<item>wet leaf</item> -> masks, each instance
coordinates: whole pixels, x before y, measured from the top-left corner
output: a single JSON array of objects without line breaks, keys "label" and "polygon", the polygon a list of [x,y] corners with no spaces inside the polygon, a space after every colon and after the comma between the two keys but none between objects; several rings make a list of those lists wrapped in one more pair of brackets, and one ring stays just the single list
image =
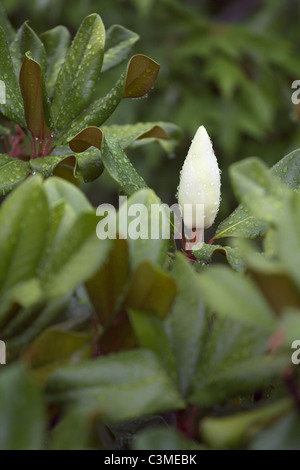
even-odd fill
[{"label": "wet leaf", "polygon": [[6,103],[1,105],[0,108],[1,113],[9,119],[17,123],[22,127],[26,126],[21,92],[17,78],[15,74],[13,63],[7,42],[4,30],[0,26],[0,61],[1,65],[0,72],[0,79],[5,83],[6,93]]},{"label": "wet leaf", "polygon": [[183,402],[173,383],[166,373],[159,360],[153,352],[146,350],[140,349],[111,355],[76,365],[57,369],[50,378],[47,388],[47,393],[49,401],[58,405],[82,404],[87,403],[97,405],[98,410],[103,413],[103,419],[110,421],[118,421],[183,407]]},{"label": "wet leaf", "polygon": [[63,129],[89,105],[92,99],[96,82],[99,76],[103,60],[105,36],[105,30],[100,16],[96,14],[91,14],[84,19],[75,37],[58,76],[53,101],[53,113],[55,117],[55,124],[58,130]]},{"label": "wet leaf", "polygon": [[28,55],[26,55],[23,62],[20,73],[20,85],[24,101],[25,109],[25,113],[27,125],[34,138],[44,140],[51,135],[51,131],[48,126],[50,125],[49,120],[49,114],[46,110],[47,105],[47,99],[45,96],[45,90],[43,90],[43,82],[41,66]]},{"label": "wet leaf", "polygon": [[57,80],[58,75],[64,63],[67,53],[69,49],[70,41],[70,34],[67,28],[63,26],[58,26],[54,28],[45,32],[41,35],[41,39],[44,45],[47,55],[47,61],[46,82],[48,91],[50,97],[53,97],[55,87]]},{"label": "wet leaf", "polygon": [[139,35],[119,25],[113,25],[107,30],[106,34],[105,51],[103,64],[102,68],[102,72],[104,72],[115,67],[123,61],[128,55],[133,46],[139,39]]},{"label": "wet leaf", "polygon": [[160,68],[159,64],[148,57],[144,55],[139,54],[132,57],[130,61],[128,66],[125,85],[123,97],[125,98],[140,97],[144,96],[148,92],[155,82]]}]

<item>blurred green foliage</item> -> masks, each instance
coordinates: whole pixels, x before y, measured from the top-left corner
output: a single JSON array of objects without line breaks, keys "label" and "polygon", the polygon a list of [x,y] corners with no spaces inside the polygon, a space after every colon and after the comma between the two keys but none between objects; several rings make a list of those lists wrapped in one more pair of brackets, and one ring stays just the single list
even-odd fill
[{"label": "blurred green foliage", "polygon": [[[220,221],[233,207],[233,198],[228,185],[227,168],[230,163],[253,155],[258,156],[270,165],[274,164],[281,156],[299,145],[300,136],[298,111],[291,101],[291,83],[300,77],[300,66],[296,58],[300,45],[298,26],[300,14],[300,4],[298,0],[279,1],[261,0],[232,1],[158,0],[76,0],[28,0],[25,4],[19,0],[3,0],[4,4],[13,23],[18,26],[28,17],[33,28],[40,32],[59,24],[66,24],[74,32],[83,17],[93,12],[99,12],[107,27],[117,22],[138,33],[141,37],[135,48],[135,52],[144,51],[161,64],[160,76],[146,105],[144,100],[134,102],[130,108],[125,105],[119,107],[113,122],[125,124],[138,121],[169,120],[180,126],[185,135],[176,153],[176,160],[170,159],[154,146],[131,153],[135,165],[145,178],[149,185],[155,189],[164,200],[173,201],[178,183],[178,172],[192,137],[200,124],[204,124],[212,138],[217,156],[224,174],[223,181],[223,202],[220,214]],[[101,189],[97,183],[97,191],[89,189],[90,195],[95,204],[110,196],[107,192],[103,194],[102,189],[108,187],[102,179]],[[104,79],[99,86],[107,89],[112,84]]]}]

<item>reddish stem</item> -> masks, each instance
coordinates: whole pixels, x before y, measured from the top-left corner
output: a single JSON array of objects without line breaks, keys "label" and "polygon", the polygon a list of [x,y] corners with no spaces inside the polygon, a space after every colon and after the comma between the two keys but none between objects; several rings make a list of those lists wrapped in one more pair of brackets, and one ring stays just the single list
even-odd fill
[{"label": "reddish stem", "polygon": [[191,406],[186,409],[187,410],[182,410],[178,411],[177,416],[177,426],[180,431],[189,439],[193,439],[196,438],[198,432],[197,421],[198,407],[196,406]]}]

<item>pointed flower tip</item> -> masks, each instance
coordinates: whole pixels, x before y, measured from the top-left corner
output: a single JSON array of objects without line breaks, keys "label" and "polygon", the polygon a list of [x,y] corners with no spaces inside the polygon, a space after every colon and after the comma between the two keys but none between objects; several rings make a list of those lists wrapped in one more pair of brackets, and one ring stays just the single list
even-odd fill
[{"label": "pointed flower tip", "polygon": [[207,229],[213,224],[219,208],[221,192],[220,172],[215,154],[214,153],[211,141],[204,126],[200,126],[197,131],[193,139],[181,171],[178,192],[178,198],[185,225],[189,228]]}]

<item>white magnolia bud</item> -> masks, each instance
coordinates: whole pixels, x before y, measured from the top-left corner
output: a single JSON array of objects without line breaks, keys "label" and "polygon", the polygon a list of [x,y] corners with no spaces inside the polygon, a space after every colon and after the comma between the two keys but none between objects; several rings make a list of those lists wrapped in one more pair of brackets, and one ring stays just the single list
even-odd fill
[{"label": "white magnolia bud", "polygon": [[204,126],[200,126],[197,131],[192,142],[182,168],[180,175],[180,181],[178,191],[178,199],[185,225],[190,229],[207,229],[213,224],[220,205],[220,189],[221,185],[220,178],[220,172],[215,154],[214,153],[211,141]]}]

